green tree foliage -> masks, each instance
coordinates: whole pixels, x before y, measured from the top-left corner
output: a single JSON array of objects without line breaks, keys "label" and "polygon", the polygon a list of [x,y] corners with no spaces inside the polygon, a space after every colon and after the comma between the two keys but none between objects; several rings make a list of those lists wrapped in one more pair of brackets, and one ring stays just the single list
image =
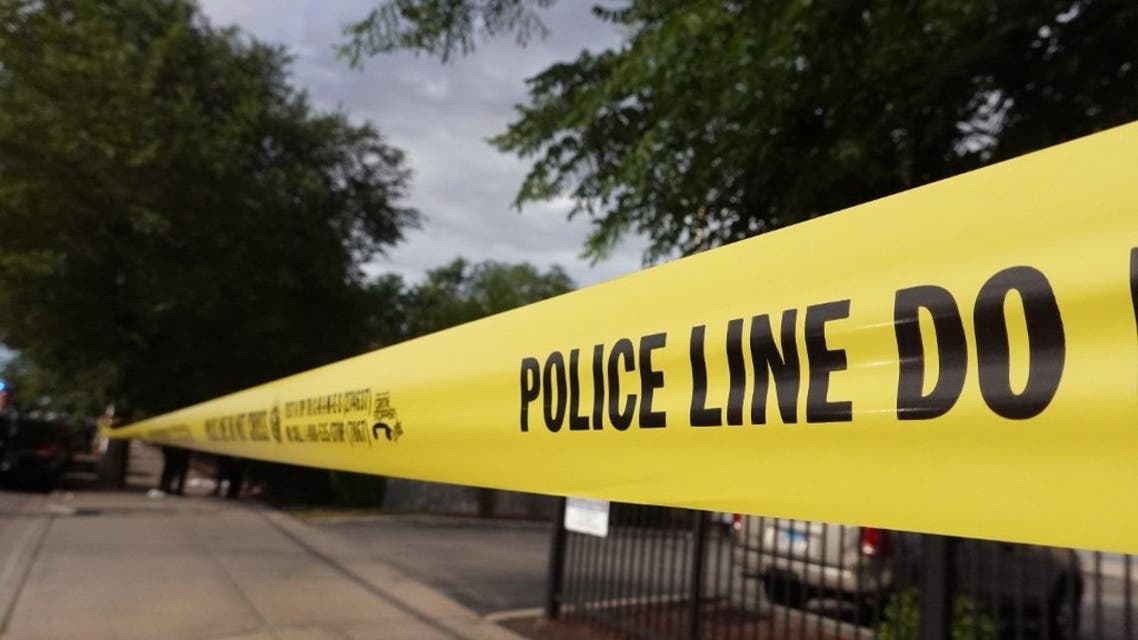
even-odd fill
[{"label": "green tree foliage", "polygon": [[573,282],[561,267],[554,266],[543,272],[528,263],[508,264],[492,261],[471,264],[461,257],[448,264],[430,271],[423,281],[408,291],[405,300],[405,331],[408,338],[421,336],[565,293],[573,289]]},{"label": "green tree foliage", "polygon": [[383,274],[366,284],[365,292],[369,302],[366,316],[367,324],[366,333],[368,340],[367,349],[372,350],[392,345],[407,339],[407,321],[406,316],[409,290],[403,278],[396,274]]},{"label": "green tree foliage", "polygon": [[0,338],[60,385],[93,389],[105,400],[129,400],[132,407],[145,412],[166,410],[346,356],[366,348],[369,310],[377,291],[369,290],[357,265],[401,239],[404,230],[418,223],[418,212],[400,205],[410,180],[401,152],[387,145],[372,126],[351,123],[342,113],[320,113],[288,82],[288,54],[233,30],[210,27],[191,0],[0,0]]},{"label": "green tree foliage", "polygon": [[351,60],[353,65],[359,65],[365,56],[391,52],[400,49],[426,52],[447,61],[456,53],[465,54],[472,52],[479,37],[492,37],[513,32],[519,45],[524,45],[534,36],[543,37],[549,33],[537,10],[551,6],[556,0],[393,0],[375,8],[361,21],[344,28],[349,41],[340,48],[340,53]]},{"label": "green tree foliage", "polygon": [[52,411],[60,411],[79,416],[95,416],[101,408],[98,403],[105,399],[88,388],[73,386],[61,381],[59,376],[54,372],[37,366],[23,357],[18,356],[0,365],[0,380],[4,380],[11,392],[11,401],[20,408],[26,410],[38,409]]},{"label": "green tree foliage", "polygon": [[[637,231],[651,240],[646,259],[697,252],[1132,120],[1138,113],[1138,5],[1121,0],[934,0],[827,2],[784,0],[725,2],[718,0],[626,0],[614,9],[595,8],[597,18],[622,28],[628,36],[618,50],[582,53],[574,60],[552,65],[529,81],[529,99],[507,131],[493,140],[498,147],[533,161],[516,198],[517,206],[566,194],[575,200],[573,215],[587,215],[594,224],[585,252],[595,259],[604,256],[625,232]],[[521,0],[485,3],[474,0],[405,0],[399,4],[405,14],[409,5],[431,19],[410,23],[424,33],[454,30],[443,42],[468,42],[479,34],[461,21],[439,19],[438,12],[477,9],[510,13],[528,5]],[[366,37],[388,37],[389,44],[438,54],[438,49],[372,29]]]},{"label": "green tree foliage", "polygon": [[[875,637],[879,640],[919,640],[920,628],[920,594],[916,588],[908,588],[897,593],[890,599],[877,626]],[[952,640],[993,640],[997,636],[994,622],[990,614],[982,610],[972,598],[966,595],[957,595],[953,601],[951,636]]]}]

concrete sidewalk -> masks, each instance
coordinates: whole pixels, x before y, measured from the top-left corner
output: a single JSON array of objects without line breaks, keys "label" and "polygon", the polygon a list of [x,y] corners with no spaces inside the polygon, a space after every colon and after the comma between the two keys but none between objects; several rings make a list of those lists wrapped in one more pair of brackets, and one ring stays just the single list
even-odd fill
[{"label": "concrete sidewalk", "polygon": [[255,503],[208,498],[206,482],[192,483],[187,498],[148,498],[145,491],[154,486],[161,455],[146,446],[134,444],[130,488],[117,492],[74,491],[43,495],[0,493],[0,637],[9,640],[162,638],[175,640],[350,639],[420,640],[443,639],[515,640],[519,638],[340,538]]}]

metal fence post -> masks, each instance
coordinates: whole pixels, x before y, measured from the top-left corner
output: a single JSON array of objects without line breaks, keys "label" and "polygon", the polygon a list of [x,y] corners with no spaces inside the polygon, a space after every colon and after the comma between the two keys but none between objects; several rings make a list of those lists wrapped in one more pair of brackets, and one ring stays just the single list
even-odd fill
[{"label": "metal fence post", "polygon": [[951,640],[953,619],[954,563],[953,557],[954,547],[954,540],[945,536],[931,535],[923,535],[921,539],[921,571],[919,579],[919,637],[923,640]]},{"label": "metal fence post", "polygon": [[568,536],[565,527],[565,519],[567,499],[561,496],[558,500],[557,513],[554,519],[549,558],[545,599],[545,617],[550,620],[554,620],[559,617],[562,603],[564,586],[564,568]]},{"label": "metal fence post", "polygon": [[111,488],[121,488],[125,486],[129,465],[131,440],[109,440],[97,464],[96,471],[98,482],[101,486]]},{"label": "metal fence post", "polygon": [[707,546],[708,546],[708,513],[703,511],[693,511],[694,521],[693,528],[694,534],[689,594],[690,598],[687,622],[687,630],[686,639],[691,640],[698,640],[701,628],[702,605],[704,601]]}]

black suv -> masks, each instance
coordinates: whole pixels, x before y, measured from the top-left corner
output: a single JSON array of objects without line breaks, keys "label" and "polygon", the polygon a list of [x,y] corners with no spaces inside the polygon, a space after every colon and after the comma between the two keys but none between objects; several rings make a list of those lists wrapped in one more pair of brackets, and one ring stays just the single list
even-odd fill
[{"label": "black suv", "polygon": [[0,481],[10,485],[48,490],[52,488],[67,466],[70,457],[73,432],[71,425],[64,419],[53,414],[22,413],[12,409],[0,410]]}]

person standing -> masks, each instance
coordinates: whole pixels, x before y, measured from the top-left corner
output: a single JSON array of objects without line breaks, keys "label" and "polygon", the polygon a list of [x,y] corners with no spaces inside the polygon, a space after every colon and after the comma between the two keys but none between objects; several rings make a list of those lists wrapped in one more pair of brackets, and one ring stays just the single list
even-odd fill
[{"label": "person standing", "polygon": [[123,422],[122,417],[117,413],[115,404],[109,404],[97,422],[98,430],[97,452],[99,456],[97,468],[97,473],[99,484],[105,487],[120,488],[125,486],[129,463],[131,441],[120,439],[111,440],[107,436],[107,432],[121,426]]},{"label": "person standing", "polygon": [[169,495],[184,495],[185,482],[189,464],[189,451],[181,448],[166,445],[162,447],[163,457],[163,468],[160,480],[159,489]]},{"label": "person standing", "polygon": [[245,459],[222,455],[217,458],[217,473],[214,488],[210,495],[219,496],[224,492],[226,498],[239,498],[242,487],[245,469]]}]

